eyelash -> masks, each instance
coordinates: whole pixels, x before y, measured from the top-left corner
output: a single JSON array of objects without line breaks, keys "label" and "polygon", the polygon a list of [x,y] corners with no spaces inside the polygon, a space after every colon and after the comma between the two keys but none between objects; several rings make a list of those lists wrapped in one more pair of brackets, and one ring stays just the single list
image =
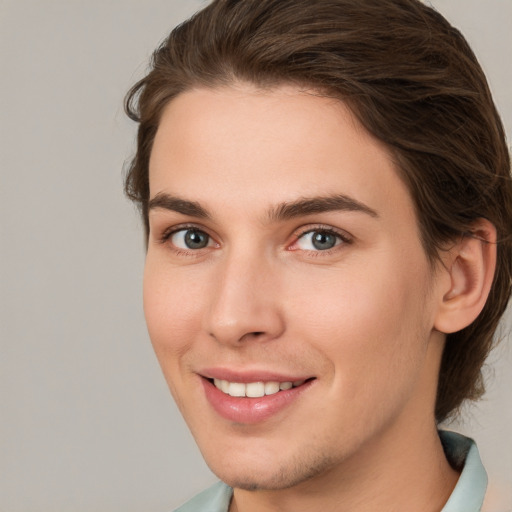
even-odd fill
[{"label": "eyelash", "polygon": [[[174,226],[165,230],[161,235],[157,241],[162,244],[168,244],[172,236],[179,232],[184,231],[194,231],[205,234],[212,240],[214,239],[204,229],[192,224],[186,224],[184,225]],[[172,249],[178,256],[192,256],[190,257],[198,256],[201,251],[200,249],[191,249],[187,250],[173,246]]]},{"label": "eyelash", "polygon": [[[299,231],[292,245],[296,245],[305,235],[312,233],[321,233],[334,236],[341,242],[336,244],[336,245],[329,249],[321,250],[303,250],[306,252],[315,257],[327,256],[341,248],[340,246],[352,244],[354,239],[347,233],[329,226],[323,225],[316,225],[314,226],[309,226]],[[300,250],[298,249],[288,249],[291,250]]]},{"label": "eyelash", "polygon": [[[321,250],[302,250],[316,257],[330,254],[335,251],[340,249],[340,246],[347,245],[353,243],[353,238],[346,233],[329,226],[321,225],[316,225],[301,229],[295,236],[295,238],[291,246],[296,245],[305,235],[316,232],[334,236],[341,242],[329,249]],[[204,229],[192,224],[185,224],[187,225],[174,226],[165,230],[158,239],[159,243],[163,244],[167,244],[173,235],[182,231],[195,231],[206,234],[212,240],[214,239]],[[173,246],[172,249],[178,256],[197,256],[201,253],[201,249],[191,249],[187,250]],[[289,248],[290,251],[295,251],[301,249],[293,249]]]}]

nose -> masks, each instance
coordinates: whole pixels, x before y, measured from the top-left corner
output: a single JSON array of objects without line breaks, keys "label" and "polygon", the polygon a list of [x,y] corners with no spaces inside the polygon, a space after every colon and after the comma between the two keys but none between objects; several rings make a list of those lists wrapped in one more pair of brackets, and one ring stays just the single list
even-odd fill
[{"label": "nose", "polygon": [[268,341],[278,338],[284,332],[284,320],[279,292],[277,273],[271,262],[265,260],[263,256],[232,254],[216,266],[215,274],[210,291],[209,309],[204,317],[205,327],[209,335],[219,343],[235,346],[245,345],[249,340]]}]

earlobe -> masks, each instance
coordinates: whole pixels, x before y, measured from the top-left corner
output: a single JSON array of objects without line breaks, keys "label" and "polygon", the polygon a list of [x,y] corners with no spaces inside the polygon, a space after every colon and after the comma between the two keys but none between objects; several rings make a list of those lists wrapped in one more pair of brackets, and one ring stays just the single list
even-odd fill
[{"label": "earlobe", "polygon": [[496,263],[496,230],[493,224],[485,219],[479,219],[473,225],[471,232],[461,237],[454,246],[449,249],[446,254],[444,271],[448,273],[449,288],[441,291],[441,299],[434,326],[439,331],[447,334],[461,330],[471,324],[481,312],[485,304],[492,285]]}]

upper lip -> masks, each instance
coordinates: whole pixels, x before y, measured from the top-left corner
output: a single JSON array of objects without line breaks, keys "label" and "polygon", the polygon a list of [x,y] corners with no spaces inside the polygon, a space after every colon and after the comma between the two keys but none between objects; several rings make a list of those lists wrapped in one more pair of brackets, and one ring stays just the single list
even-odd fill
[{"label": "upper lip", "polygon": [[292,382],[311,379],[314,376],[310,375],[291,373],[277,372],[265,370],[238,370],[226,368],[207,368],[197,372],[203,377],[209,379],[216,379],[239,383],[264,382]]}]

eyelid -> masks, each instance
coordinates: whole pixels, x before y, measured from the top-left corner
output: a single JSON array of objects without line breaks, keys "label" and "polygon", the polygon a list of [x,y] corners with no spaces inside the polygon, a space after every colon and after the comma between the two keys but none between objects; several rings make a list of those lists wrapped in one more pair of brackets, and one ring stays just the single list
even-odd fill
[{"label": "eyelid", "polygon": [[[354,237],[344,230],[339,229],[334,227],[330,225],[321,224],[312,225],[304,226],[295,231],[294,238],[291,246],[296,245],[299,240],[307,234],[314,232],[323,232],[335,235],[340,239],[342,243],[337,245],[330,249],[327,249],[323,251],[314,251],[312,250],[308,252],[328,253],[331,251],[336,250],[341,245],[350,244],[354,242]],[[301,250],[297,249],[290,248],[287,250]]]},{"label": "eyelid", "polygon": [[203,232],[212,238],[213,238],[208,231],[204,227],[191,223],[184,223],[182,224],[174,225],[166,228],[156,237],[160,243],[164,243],[169,240],[172,235],[180,231],[189,230],[193,230]]},{"label": "eyelid", "polygon": [[[188,255],[195,256],[201,254],[204,250],[219,247],[219,244],[216,239],[209,231],[209,230],[199,225],[191,223],[181,223],[183,224],[174,225],[167,228],[160,234],[156,238],[157,242],[163,245],[168,244],[172,246],[171,249],[179,255]],[[213,245],[209,245],[203,248],[195,249],[185,249],[170,243],[170,240],[176,233],[187,230],[200,232],[206,234],[209,238]]]}]

